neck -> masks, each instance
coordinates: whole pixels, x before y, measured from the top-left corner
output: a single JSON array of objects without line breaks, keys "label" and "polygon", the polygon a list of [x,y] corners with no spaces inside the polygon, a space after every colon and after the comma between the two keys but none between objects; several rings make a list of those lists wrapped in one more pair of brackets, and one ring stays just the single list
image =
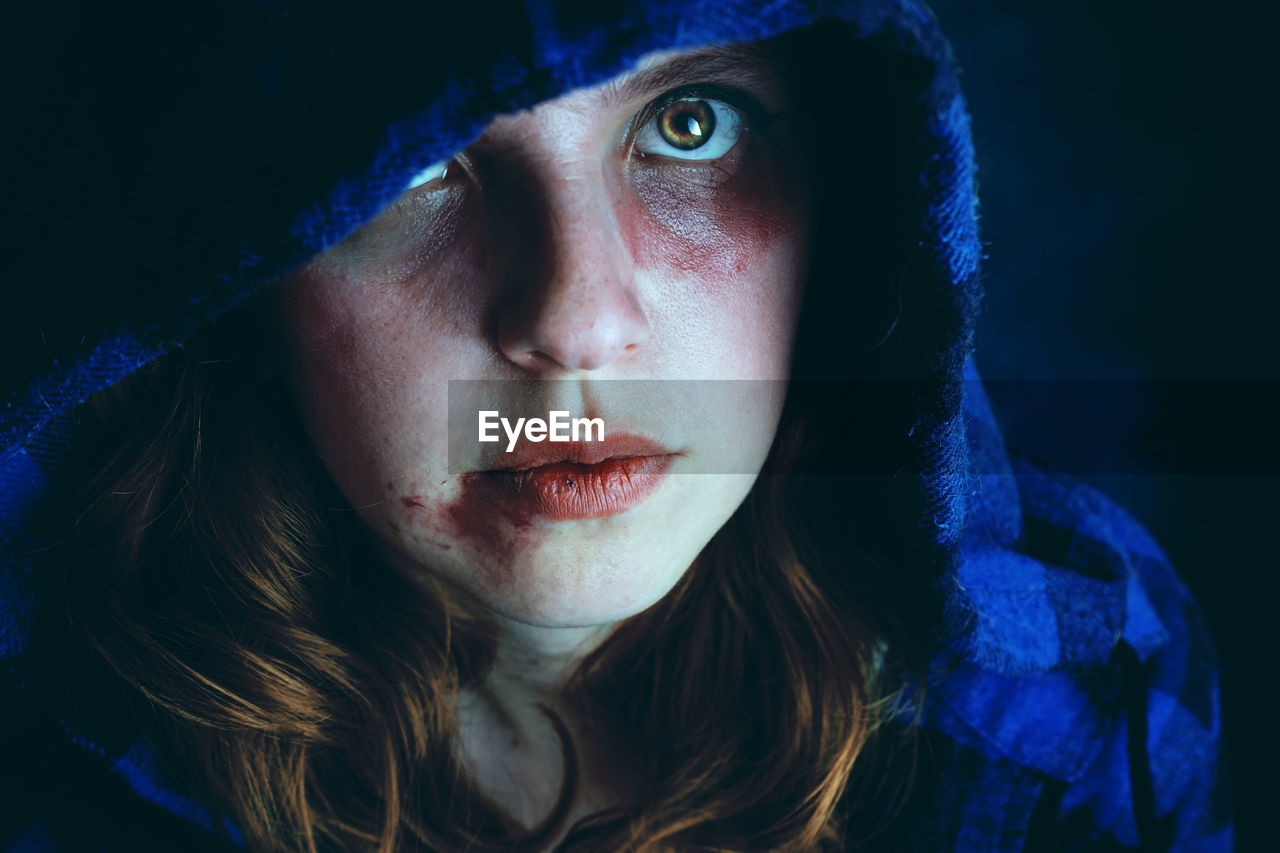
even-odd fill
[{"label": "neck", "polygon": [[597,648],[613,629],[614,625],[560,628],[548,628],[528,625],[495,616],[498,627],[496,656],[492,667],[485,679],[485,687],[508,704],[533,706],[539,703],[555,706],[560,693],[582,660]]},{"label": "neck", "polygon": [[492,667],[482,684],[460,692],[457,705],[463,763],[484,792],[529,829],[550,814],[564,780],[563,744],[543,709],[553,712],[565,725],[571,742],[568,746],[590,765],[594,739],[561,700],[561,692],[582,660],[603,642],[615,625],[548,629],[494,617],[498,628],[496,656]]}]

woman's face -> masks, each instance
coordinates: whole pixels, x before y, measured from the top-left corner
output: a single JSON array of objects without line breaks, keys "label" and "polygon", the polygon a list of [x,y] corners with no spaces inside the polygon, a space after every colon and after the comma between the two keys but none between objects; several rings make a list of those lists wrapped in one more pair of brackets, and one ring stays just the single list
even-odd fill
[{"label": "woman's face", "polygon": [[[409,573],[443,579],[503,616],[535,626],[601,625],[635,614],[664,596],[746,496],[769,450],[779,419],[808,259],[809,182],[799,139],[805,125],[785,111],[782,69],[758,46],[655,55],[621,78],[497,119],[453,161],[428,169],[375,220],[286,279],[278,294],[294,392],[315,449],[392,564]],[[603,421],[605,443],[532,441],[522,434],[512,454],[502,426],[491,444],[448,427],[450,380],[482,380],[487,403],[502,418],[558,410]],[[462,420],[478,433],[477,410]]]}]

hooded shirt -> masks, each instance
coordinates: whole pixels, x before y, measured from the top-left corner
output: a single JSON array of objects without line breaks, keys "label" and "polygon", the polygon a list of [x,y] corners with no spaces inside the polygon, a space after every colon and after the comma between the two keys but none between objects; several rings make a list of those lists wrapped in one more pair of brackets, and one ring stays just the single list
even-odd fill
[{"label": "hooded shirt", "polygon": [[[67,453],[80,403],[175,348],[207,323],[371,219],[424,167],[463,149],[493,118],[608,79],[655,51],[754,41],[809,26],[826,102],[838,112],[867,90],[880,112],[859,126],[892,208],[824,224],[869,248],[856,262],[866,278],[883,269],[898,285],[885,296],[893,326],[861,378],[915,382],[881,427],[914,475],[885,499],[942,606],[933,631],[941,676],[928,686],[918,727],[925,744],[911,792],[888,829],[866,842],[872,849],[1230,849],[1232,835],[1218,750],[1219,710],[1214,660],[1200,615],[1157,544],[1130,515],[1088,485],[1032,466],[1004,446],[974,362],[972,334],[980,303],[977,198],[969,117],[948,49],[928,8],[914,0],[739,2],[381,4],[350,9],[280,2],[217,4],[180,11],[170,3],[87,8],[48,53],[28,92],[37,105],[19,152],[28,169],[13,178],[23,216],[8,233],[7,279],[29,304],[5,317],[6,393],[0,428],[0,632],[6,743],[0,841],[6,850],[217,849],[242,843],[237,828],[163,776],[145,739],[133,732],[91,733],[38,687],[26,653],[35,611],[32,580],[42,564],[26,536],[34,506]],[[827,315],[876,314],[851,291]],[[795,370],[828,379],[836,358]]]}]

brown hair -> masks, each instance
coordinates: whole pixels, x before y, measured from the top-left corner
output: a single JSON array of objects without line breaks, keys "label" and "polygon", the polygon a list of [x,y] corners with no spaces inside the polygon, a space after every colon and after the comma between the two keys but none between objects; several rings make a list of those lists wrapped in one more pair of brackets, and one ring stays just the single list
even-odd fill
[{"label": "brown hair", "polygon": [[[192,796],[230,814],[255,850],[495,850],[544,843],[558,830],[575,788],[572,747],[561,729],[567,769],[559,807],[531,834],[509,822],[471,786],[452,748],[457,727],[452,702],[460,688],[482,680],[494,654],[492,629],[481,615],[465,612],[442,586],[434,598],[376,562],[360,522],[329,480],[282,389],[256,375],[252,325],[242,316],[95,398],[85,410],[82,445],[44,512],[55,528],[57,558],[42,573],[35,641],[73,683],[86,667],[104,667],[126,686],[125,711],[148,730],[171,779]],[[822,523],[810,530],[793,516],[793,479],[765,471],[748,498],[672,591],[650,609],[626,621],[580,667],[570,693],[585,712],[605,718],[645,757],[636,803],[580,821],[558,849],[814,850],[843,843],[847,788],[873,731],[894,699],[877,676],[877,657],[900,660],[892,635],[890,571]],[[789,406],[770,461],[804,454],[803,416]]]},{"label": "brown hair", "polygon": [[[566,775],[558,807],[531,833],[515,825],[478,792],[454,754],[456,693],[483,680],[494,654],[493,626],[440,588],[432,596],[377,561],[361,522],[331,482],[282,387],[257,372],[263,340],[245,310],[85,406],[81,445],[41,512],[54,548],[40,574],[34,644],[71,685],[124,684],[119,710],[130,732],[142,725],[178,788],[234,818],[253,849],[306,851],[364,849],[499,850],[542,845],[559,834],[576,785],[572,747],[562,728]],[[911,708],[938,617],[935,555],[915,547],[919,497],[909,476],[897,476],[919,403],[907,383],[879,383],[874,394],[793,381],[773,451],[749,497],[659,603],[626,621],[581,664],[566,696],[587,716],[607,720],[643,760],[633,803],[580,820],[559,847],[565,851],[636,850],[657,847],[738,851],[844,849],[885,827],[913,769]],[[797,345],[797,375],[905,377],[933,355],[934,325],[879,346],[897,321],[905,277],[933,274],[908,260],[919,250],[916,215],[903,193],[919,167],[899,141],[923,108],[891,87],[852,88],[845,110],[827,110],[828,87],[798,87],[795,108],[820,110],[837,147],[817,222],[821,228]],[[797,75],[826,80],[834,57],[849,80],[882,80],[875,48],[852,65],[842,29],[830,28],[793,59]],[[894,477],[824,476],[818,467],[838,442],[853,471],[889,471]],[[821,343],[866,338],[866,359],[832,359]],[[859,263],[856,283],[846,273],[850,257]],[[899,130],[862,133],[867,122]]]}]

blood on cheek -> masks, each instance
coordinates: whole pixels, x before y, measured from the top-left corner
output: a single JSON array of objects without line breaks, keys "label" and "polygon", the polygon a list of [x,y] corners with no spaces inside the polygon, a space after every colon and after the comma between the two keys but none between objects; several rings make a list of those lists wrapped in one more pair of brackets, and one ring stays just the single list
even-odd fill
[{"label": "blood on cheek", "polygon": [[[410,527],[425,534],[424,539],[445,552],[452,549],[445,541],[458,543],[465,557],[479,569],[485,581],[493,588],[509,587],[515,576],[515,562],[519,554],[530,552],[545,540],[545,532],[535,525],[531,516],[522,517],[519,513],[507,512],[499,524],[494,515],[499,511],[487,497],[487,492],[472,480],[481,475],[463,475],[460,494],[452,501],[434,504],[416,491],[417,484],[409,484],[415,491],[400,496],[399,503],[408,517]],[[388,490],[392,490],[395,483],[387,482]]]}]

